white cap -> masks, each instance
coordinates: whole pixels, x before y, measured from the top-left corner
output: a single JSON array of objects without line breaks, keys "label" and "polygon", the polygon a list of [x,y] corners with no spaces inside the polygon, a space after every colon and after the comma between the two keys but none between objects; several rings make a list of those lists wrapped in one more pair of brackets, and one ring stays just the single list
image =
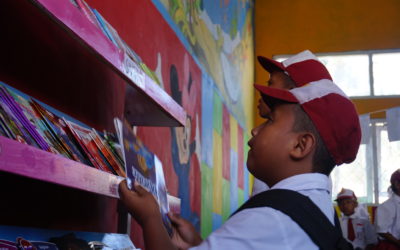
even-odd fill
[{"label": "white cap", "polygon": [[352,198],[356,200],[357,198],[352,190],[348,189],[342,188],[340,192],[339,192],[337,196],[336,201],[343,199],[345,199]]}]

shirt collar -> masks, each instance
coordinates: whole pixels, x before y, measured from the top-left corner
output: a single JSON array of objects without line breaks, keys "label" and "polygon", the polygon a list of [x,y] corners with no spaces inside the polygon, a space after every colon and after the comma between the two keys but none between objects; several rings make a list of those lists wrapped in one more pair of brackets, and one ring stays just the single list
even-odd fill
[{"label": "shirt collar", "polygon": [[325,190],[329,193],[331,193],[331,188],[330,179],[326,175],[318,173],[305,173],[307,174],[303,174],[292,176],[282,180],[270,188],[273,189],[287,189],[295,191],[302,191],[312,189],[321,189]]},{"label": "shirt collar", "polygon": [[392,196],[394,201],[399,202],[400,202],[400,196],[399,196],[394,193],[393,194]]},{"label": "shirt collar", "polygon": [[348,216],[347,216],[342,213],[342,219],[345,220],[350,219],[348,218],[355,219],[357,218],[355,211],[352,215]]}]

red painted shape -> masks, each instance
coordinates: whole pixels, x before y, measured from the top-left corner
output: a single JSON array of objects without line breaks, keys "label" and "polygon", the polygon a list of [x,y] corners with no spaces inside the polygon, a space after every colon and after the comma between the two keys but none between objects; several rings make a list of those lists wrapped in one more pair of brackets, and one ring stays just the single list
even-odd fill
[{"label": "red painted shape", "polygon": [[[201,171],[199,163],[199,161],[194,153],[194,155],[192,155],[191,163],[192,162],[190,170],[190,197],[201,197]],[[197,213],[197,215],[201,216],[201,199],[193,198],[190,205],[193,212]]]},{"label": "red painted shape", "polygon": [[230,158],[230,147],[231,149],[230,140],[230,115],[225,105],[223,105],[222,120],[222,172],[223,176],[226,180],[230,181],[230,163],[231,165]]}]

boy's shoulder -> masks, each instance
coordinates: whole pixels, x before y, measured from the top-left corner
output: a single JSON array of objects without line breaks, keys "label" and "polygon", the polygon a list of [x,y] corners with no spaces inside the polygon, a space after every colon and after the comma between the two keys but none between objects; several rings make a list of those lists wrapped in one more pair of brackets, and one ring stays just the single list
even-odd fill
[{"label": "boy's shoulder", "polygon": [[391,197],[382,203],[378,205],[377,209],[382,208],[380,209],[384,208],[388,209],[393,208],[393,209],[398,206],[400,206],[400,202],[397,201],[400,201],[400,198],[398,198],[394,196]]}]

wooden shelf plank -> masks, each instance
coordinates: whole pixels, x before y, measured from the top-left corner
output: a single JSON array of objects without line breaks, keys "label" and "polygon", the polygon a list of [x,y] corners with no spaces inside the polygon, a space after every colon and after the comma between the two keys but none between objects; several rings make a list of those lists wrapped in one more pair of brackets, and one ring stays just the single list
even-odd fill
[{"label": "wooden shelf plank", "polygon": [[25,144],[0,136],[0,171],[8,172],[46,182],[53,183],[72,188],[115,198],[119,198],[118,189],[118,185],[124,178],[116,176],[96,169],[55,154],[47,152]]}]

